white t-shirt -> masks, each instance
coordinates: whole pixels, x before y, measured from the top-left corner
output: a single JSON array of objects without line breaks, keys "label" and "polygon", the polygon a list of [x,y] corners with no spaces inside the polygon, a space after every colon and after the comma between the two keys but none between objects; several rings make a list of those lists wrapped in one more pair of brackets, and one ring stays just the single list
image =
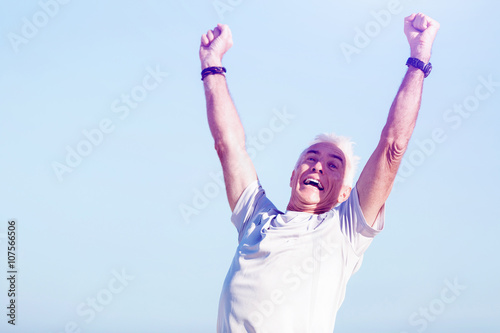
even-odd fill
[{"label": "white t-shirt", "polygon": [[384,227],[384,207],[380,210],[373,228],[367,224],[361,210],[356,188],[353,189],[348,200],[329,211],[319,215],[300,212],[288,211],[284,214],[276,208],[268,198],[257,180],[245,189],[236,205],[231,219],[239,234],[239,244],[224,283],[220,299],[217,328],[217,332],[222,333],[232,332],[283,333],[295,332],[300,333],[333,333],[337,310],[343,302],[347,282],[352,275],[361,265],[363,254],[373,239]]}]

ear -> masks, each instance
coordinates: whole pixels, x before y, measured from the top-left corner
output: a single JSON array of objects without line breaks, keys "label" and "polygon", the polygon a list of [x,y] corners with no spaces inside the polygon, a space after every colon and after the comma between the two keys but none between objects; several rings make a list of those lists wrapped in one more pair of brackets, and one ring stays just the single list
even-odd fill
[{"label": "ear", "polygon": [[347,200],[350,195],[352,188],[346,185],[343,185],[342,187],[338,198],[338,202],[339,204]]},{"label": "ear", "polygon": [[293,170],[290,178],[290,184],[289,184],[292,189],[293,187],[293,185],[292,184],[295,173],[295,170]]}]

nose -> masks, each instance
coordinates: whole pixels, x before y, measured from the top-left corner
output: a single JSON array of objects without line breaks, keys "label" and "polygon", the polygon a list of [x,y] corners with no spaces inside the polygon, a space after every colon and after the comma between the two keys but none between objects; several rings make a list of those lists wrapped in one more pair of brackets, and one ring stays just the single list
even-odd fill
[{"label": "nose", "polygon": [[323,174],[322,166],[320,162],[318,162],[312,167],[312,171],[315,172],[317,172],[321,174]]}]

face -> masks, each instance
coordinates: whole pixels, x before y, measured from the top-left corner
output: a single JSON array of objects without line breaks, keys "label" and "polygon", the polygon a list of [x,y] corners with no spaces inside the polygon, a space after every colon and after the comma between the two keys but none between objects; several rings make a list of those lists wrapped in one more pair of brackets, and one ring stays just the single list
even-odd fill
[{"label": "face", "polygon": [[349,196],[351,188],[343,184],[345,169],[345,158],[343,152],[336,146],[330,143],[318,143],[308,148],[302,157],[297,168],[292,173],[290,184],[292,191],[290,202],[288,206],[288,210],[303,211],[318,214],[328,211],[338,203],[345,201]]}]

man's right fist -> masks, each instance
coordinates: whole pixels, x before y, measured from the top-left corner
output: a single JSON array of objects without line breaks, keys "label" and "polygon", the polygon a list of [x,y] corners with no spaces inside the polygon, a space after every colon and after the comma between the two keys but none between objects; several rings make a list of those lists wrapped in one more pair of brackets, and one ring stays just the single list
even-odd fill
[{"label": "man's right fist", "polygon": [[233,44],[231,31],[227,25],[219,24],[214,29],[209,31],[201,36],[201,43],[199,52],[200,60],[202,65],[202,69],[212,66],[221,66],[222,56],[230,49]]}]

